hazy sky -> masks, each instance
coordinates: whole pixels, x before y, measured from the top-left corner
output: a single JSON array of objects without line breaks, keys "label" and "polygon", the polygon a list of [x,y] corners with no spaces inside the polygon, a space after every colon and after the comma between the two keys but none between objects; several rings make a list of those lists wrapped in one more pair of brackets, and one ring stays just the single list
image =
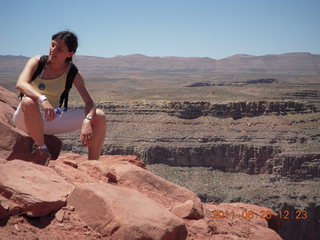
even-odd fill
[{"label": "hazy sky", "polygon": [[17,55],[32,56],[40,54],[47,54],[52,35],[58,31],[68,29],[76,32],[79,38],[79,46],[77,54],[94,56],[111,57],[119,55],[142,54],[149,56],[168,56],[207,57],[219,59],[238,54],[262,55],[269,54],[278,54],[290,52],[309,52],[320,55],[320,0],[104,0],[4,0],[0,0],[0,55]]}]

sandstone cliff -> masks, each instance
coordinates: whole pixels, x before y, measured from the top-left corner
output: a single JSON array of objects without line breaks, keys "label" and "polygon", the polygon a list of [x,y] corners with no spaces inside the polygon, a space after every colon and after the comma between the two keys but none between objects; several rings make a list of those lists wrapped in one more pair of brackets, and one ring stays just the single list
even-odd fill
[{"label": "sandstone cliff", "polygon": [[[109,130],[107,138],[108,147],[106,153],[111,154],[134,154],[140,156],[144,162],[151,164],[162,163],[174,166],[205,166],[232,172],[244,172],[252,174],[272,173],[299,179],[320,177],[319,153],[317,151],[319,144],[319,135],[311,129],[315,129],[320,119],[316,108],[311,104],[306,104],[295,101],[264,101],[234,102],[215,104],[207,102],[177,102],[172,101],[160,103],[123,102],[119,103],[108,102],[102,103],[99,107],[105,110],[107,114]],[[64,150],[72,150],[66,145]],[[71,147],[75,147],[73,139]],[[300,129],[310,129],[304,132]],[[68,138],[73,138],[71,134]],[[306,150],[302,148],[312,148]]]}]

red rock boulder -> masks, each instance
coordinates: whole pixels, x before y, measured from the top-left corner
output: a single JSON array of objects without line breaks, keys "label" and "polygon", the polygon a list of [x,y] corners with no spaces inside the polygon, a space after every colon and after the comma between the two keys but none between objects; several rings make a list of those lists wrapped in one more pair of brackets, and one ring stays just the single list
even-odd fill
[{"label": "red rock boulder", "polygon": [[176,240],[184,240],[188,236],[184,222],[169,211],[144,195],[138,191],[119,186],[112,185],[107,183],[88,183],[79,185],[73,193],[68,198],[68,205],[75,206],[75,212],[93,229],[101,233],[103,237],[108,237],[113,240],[119,240],[128,239],[132,240],[149,239]]},{"label": "red rock boulder", "polygon": [[13,160],[11,161],[1,161],[0,166],[0,219],[3,218],[20,213],[35,217],[41,216],[45,216],[53,212],[58,210],[66,204],[67,196],[74,190],[74,186],[64,181],[64,179],[57,174],[54,170],[47,167],[19,160]]}]

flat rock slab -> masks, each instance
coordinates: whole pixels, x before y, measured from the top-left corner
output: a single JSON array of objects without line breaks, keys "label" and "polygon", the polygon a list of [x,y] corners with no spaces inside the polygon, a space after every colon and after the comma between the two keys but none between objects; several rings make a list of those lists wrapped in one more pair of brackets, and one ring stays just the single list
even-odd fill
[{"label": "flat rock slab", "polygon": [[59,209],[66,204],[67,196],[74,190],[74,186],[68,183],[52,169],[31,163],[19,160],[0,162],[0,219],[12,215],[19,213],[24,213],[30,216],[38,217],[47,215]]},{"label": "flat rock slab", "polygon": [[74,192],[68,198],[68,205],[74,206],[76,212],[90,227],[99,232],[104,236],[108,237],[113,240],[121,240],[125,239],[136,240],[140,239],[157,240],[179,240],[186,239],[187,235],[187,231],[184,222],[173,214],[168,210],[147,197],[143,194],[137,191],[125,187],[117,186],[107,183],[86,183],[78,186]]},{"label": "flat rock slab", "polygon": [[87,161],[82,164],[79,169],[88,173],[103,176],[107,176],[120,185],[134,189],[146,195],[158,203],[168,208],[172,208],[177,204],[190,200],[193,202],[192,209],[194,218],[198,219],[203,217],[203,206],[198,196],[191,191],[166,180],[156,175],[145,169],[124,161],[100,160],[102,161]]}]

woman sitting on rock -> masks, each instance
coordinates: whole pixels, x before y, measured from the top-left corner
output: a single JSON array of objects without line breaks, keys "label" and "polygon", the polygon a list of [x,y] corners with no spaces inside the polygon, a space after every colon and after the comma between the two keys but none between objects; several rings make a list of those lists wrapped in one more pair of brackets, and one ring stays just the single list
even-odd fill
[{"label": "woman sitting on rock", "polygon": [[[93,100],[85,86],[83,77],[72,63],[72,57],[76,51],[78,44],[77,38],[74,33],[67,31],[63,31],[53,35],[49,51],[49,56],[45,57],[33,57],[28,61],[17,82],[16,86],[24,95],[13,117],[13,121],[18,128],[28,133],[35,142],[33,152],[37,164],[47,165],[51,157],[49,150],[45,144],[44,139],[44,135],[52,135],[70,132],[80,129],[80,139],[84,146],[88,147],[88,160],[98,160],[101,154],[104,142],[106,130],[106,121],[104,112],[96,107]],[[65,90],[68,73],[71,68],[75,71],[73,81],[73,83],[85,103],[85,108],[74,109],[70,110],[64,109],[64,111],[60,110],[60,97]],[[42,62],[43,68],[38,76],[34,76]]]}]

